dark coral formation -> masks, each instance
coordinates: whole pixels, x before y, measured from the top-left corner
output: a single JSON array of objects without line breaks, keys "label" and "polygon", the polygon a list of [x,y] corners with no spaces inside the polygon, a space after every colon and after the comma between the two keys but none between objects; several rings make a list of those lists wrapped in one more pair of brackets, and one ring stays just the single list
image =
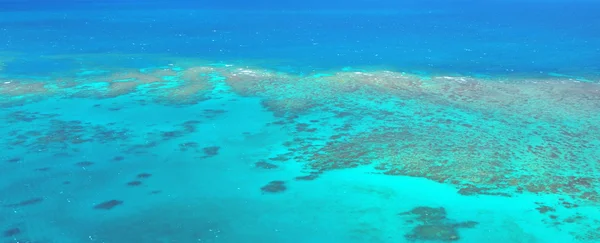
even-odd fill
[{"label": "dark coral formation", "polygon": [[287,190],[287,188],[284,181],[271,181],[266,185],[260,188],[263,193],[279,193],[283,192]]},{"label": "dark coral formation", "polygon": [[40,197],[36,197],[38,198],[32,198],[27,200],[21,201],[17,203],[9,204],[5,205],[5,207],[20,207],[33,205],[38,204],[44,201],[44,198]]},{"label": "dark coral formation", "polygon": [[460,238],[456,228],[450,225],[418,225],[409,233],[405,235],[405,238],[409,240],[432,241],[458,241]]},{"label": "dark coral formation", "polygon": [[127,183],[127,186],[130,186],[134,187],[142,185],[142,183],[143,182],[139,181],[135,180],[137,181],[131,181]]},{"label": "dark coral formation", "polygon": [[289,160],[289,157],[287,156],[293,155],[289,153],[287,154],[280,154],[274,157],[268,158],[269,160],[274,161],[281,162],[285,162]]},{"label": "dark coral formation", "polygon": [[310,128],[309,129],[310,124],[302,123],[297,123],[295,128],[297,132],[307,132]]},{"label": "dark coral formation", "polygon": [[407,212],[402,213],[399,215],[412,215],[417,217],[416,219],[424,223],[434,223],[442,221],[446,219],[446,211],[444,208],[440,207],[441,208],[436,208],[421,206],[422,207],[417,207]]},{"label": "dark coral formation", "polygon": [[455,222],[447,218],[447,214],[445,209],[441,207],[437,208],[421,206],[422,207],[417,207],[407,212],[401,213],[399,215],[407,217],[411,217],[405,221],[408,223],[413,223],[417,222],[417,224],[409,233],[405,234],[405,238],[412,241],[457,241],[461,239],[458,230],[461,228],[474,228],[479,224],[473,221]]},{"label": "dark coral formation", "polygon": [[214,109],[206,109],[204,110],[203,111],[203,117],[209,119],[211,119],[217,117],[222,114],[226,113],[227,112],[226,110]]},{"label": "dark coral formation", "polygon": [[153,175],[149,173],[141,173],[136,176],[138,179],[146,179],[151,177]]},{"label": "dark coral formation", "polygon": [[45,114],[38,112],[32,112],[24,110],[20,110],[22,111],[16,111],[8,114],[5,118],[6,121],[10,123],[23,123],[21,122],[29,123],[35,121],[39,119],[46,119],[53,118],[59,116],[58,114]]},{"label": "dark coral formation", "polygon": [[122,205],[123,203],[123,201],[119,200],[113,200],[106,201],[98,204],[93,207],[94,209],[103,210],[110,210],[117,206]]},{"label": "dark coral formation", "polygon": [[[508,193],[494,191],[497,189],[495,188],[487,188],[465,183],[461,185],[463,187],[458,190],[459,194],[468,196],[473,195],[493,195],[498,196],[511,197],[512,195]],[[453,182],[453,184],[458,184],[460,185],[460,183]],[[388,171],[387,173],[388,175],[390,171]]]},{"label": "dark coral formation", "polygon": [[582,232],[578,232],[574,233],[576,236],[575,238],[578,240],[585,242],[599,242],[600,240],[600,227],[596,227],[586,231]]},{"label": "dark coral formation", "polygon": [[137,153],[146,153],[147,151],[147,149],[152,148],[158,145],[159,144],[158,142],[150,141],[146,141],[145,143],[141,144],[136,144],[129,147],[126,151],[128,153],[136,154]]},{"label": "dark coral formation", "polygon": [[11,163],[17,163],[23,161],[21,160],[23,159],[19,158],[14,157],[16,158],[7,159],[6,162]]},{"label": "dark coral formation", "polygon": [[35,171],[46,172],[44,171],[48,171],[52,168],[48,167],[41,167],[43,168],[39,168],[35,169]]},{"label": "dark coral formation", "polygon": [[258,168],[265,169],[269,170],[278,168],[278,166],[274,164],[263,161],[260,161],[255,163],[255,167]]},{"label": "dark coral formation", "polygon": [[197,126],[202,122],[195,120],[190,120],[185,122],[181,124],[182,130],[189,134],[195,132],[197,128]]},{"label": "dark coral formation", "polygon": [[[599,131],[598,125],[600,118],[595,111],[600,104],[598,84],[549,79],[532,81],[526,80],[499,81],[478,79],[467,77],[436,77],[424,79],[414,75],[384,71],[376,72],[340,72],[321,78],[300,77],[261,70],[223,70],[227,83],[240,95],[264,97],[263,105],[281,118],[300,116],[310,111],[322,114],[331,114],[330,119],[318,119],[322,123],[330,124],[335,132],[326,146],[316,146],[303,135],[312,125],[308,123],[298,123],[289,128],[299,132],[290,148],[296,151],[295,160],[309,162],[310,169],[325,170],[351,168],[363,165],[370,165],[386,174],[421,177],[455,185],[463,195],[486,195],[509,196],[515,193],[545,193],[564,194],[586,200],[600,201],[600,194],[593,189],[600,185],[594,178],[597,145],[593,135]],[[284,126],[289,124],[289,119],[282,119],[276,124]],[[539,138],[538,142],[522,139],[528,137]],[[366,117],[373,118],[369,124],[362,121]],[[388,105],[368,105],[369,102]]]},{"label": "dark coral formation", "polygon": [[583,220],[586,218],[583,215],[577,214],[566,218],[563,222],[566,223],[575,223]]},{"label": "dark coral formation", "polygon": [[219,154],[220,147],[216,146],[209,146],[211,147],[206,147],[202,149],[202,150],[204,154],[203,158],[208,158],[216,156]]},{"label": "dark coral formation", "polygon": [[95,164],[93,163],[95,162],[87,161],[83,161],[75,163],[76,166],[84,167],[88,167]]},{"label": "dark coral formation", "polygon": [[71,145],[83,144],[92,142],[103,143],[112,143],[120,141],[125,141],[129,139],[128,134],[131,132],[126,129],[117,130],[103,125],[96,125],[88,122],[76,121],[66,121],[54,119],[50,120],[40,120],[36,126],[36,130],[21,130],[10,133],[6,141],[11,147],[22,147],[34,152],[59,151],[62,153],[69,150]]},{"label": "dark coral formation", "polygon": [[580,206],[577,204],[562,200],[561,205],[564,207],[568,209],[571,208],[576,208]]},{"label": "dark coral formation", "polygon": [[11,228],[4,231],[2,235],[5,237],[13,237],[18,235],[22,232],[20,228],[14,227],[16,228]]},{"label": "dark coral formation", "polygon": [[295,177],[295,180],[304,181],[311,181],[317,179],[321,173],[319,172],[312,172],[308,175]]},{"label": "dark coral formation", "polygon": [[162,132],[161,135],[164,141],[165,140],[169,140],[181,137],[185,135],[186,133],[183,131],[179,131],[180,130],[176,131],[170,131]]},{"label": "dark coral formation", "polygon": [[195,149],[199,148],[199,144],[195,142],[185,142],[187,143],[183,143],[179,144],[179,147],[180,151],[184,152],[189,150],[190,149],[197,150]]},{"label": "dark coral formation", "polygon": [[[131,145],[127,151],[129,153],[143,153],[146,149],[156,147],[161,143],[167,141],[180,138],[195,132],[200,121],[194,120],[189,120],[177,125],[175,129],[167,131],[159,131],[147,133],[147,137],[154,137],[155,139],[145,141],[145,143],[133,145]],[[191,142],[180,143],[179,146],[180,151],[197,150],[199,144],[195,142]]]},{"label": "dark coral formation", "polygon": [[473,221],[466,221],[464,222],[454,223],[453,226],[457,228],[474,228],[480,223]]},{"label": "dark coral formation", "polygon": [[536,208],[540,213],[544,214],[548,212],[554,212],[557,210],[551,207],[547,206],[543,205],[545,206],[540,206]]}]

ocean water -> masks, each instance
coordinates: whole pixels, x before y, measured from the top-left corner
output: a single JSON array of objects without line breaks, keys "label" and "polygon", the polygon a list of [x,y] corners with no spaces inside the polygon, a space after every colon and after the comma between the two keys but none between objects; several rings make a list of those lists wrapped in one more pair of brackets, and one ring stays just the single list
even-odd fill
[{"label": "ocean water", "polygon": [[398,1],[378,0],[322,1],[141,1],[0,1],[0,242],[72,243],[191,242],[463,242],[467,243],[600,242],[600,17],[600,3],[593,1],[462,1]]}]

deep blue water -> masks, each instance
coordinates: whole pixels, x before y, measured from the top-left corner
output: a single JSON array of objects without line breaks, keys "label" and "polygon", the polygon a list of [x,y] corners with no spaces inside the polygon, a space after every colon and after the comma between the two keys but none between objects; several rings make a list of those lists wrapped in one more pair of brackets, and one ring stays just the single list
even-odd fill
[{"label": "deep blue water", "polygon": [[[3,37],[2,49],[31,55],[65,53],[158,53],[218,60],[261,59],[279,59],[296,67],[308,67],[324,69],[348,66],[383,66],[405,70],[422,70],[435,72],[532,75],[542,72],[555,72],[573,75],[593,75],[600,70],[600,31],[596,31],[600,23],[600,4],[592,1],[547,2],[539,1],[396,1],[336,1],[324,3],[320,1],[301,1],[294,3],[263,1],[252,3],[239,1],[209,2],[176,1],[167,3],[158,1],[140,3],[115,1],[96,3],[89,1],[60,1],[56,3],[22,3],[3,4],[1,29]],[[6,67],[5,72],[19,72],[19,61]],[[69,59],[61,63],[48,65],[59,69],[69,65]]]}]

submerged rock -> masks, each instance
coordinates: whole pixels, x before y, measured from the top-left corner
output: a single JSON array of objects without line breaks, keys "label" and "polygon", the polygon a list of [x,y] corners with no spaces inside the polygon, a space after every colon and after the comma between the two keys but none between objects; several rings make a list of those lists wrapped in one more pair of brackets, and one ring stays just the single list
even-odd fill
[{"label": "submerged rock", "polygon": [[123,203],[123,201],[119,200],[110,200],[101,203],[94,206],[94,209],[105,210],[110,210],[117,206],[122,205]]},{"label": "submerged rock", "polygon": [[262,161],[260,161],[255,163],[255,167],[265,169],[274,169],[278,168],[278,166],[274,164]]},{"label": "submerged rock", "polygon": [[284,181],[272,181],[266,185],[260,188],[263,193],[280,193],[286,190],[287,190],[287,188]]},{"label": "submerged rock", "polygon": [[4,231],[3,234],[4,237],[12,237],[17,235],[21,233],[21,230],[20,229],[15,227],[16,228],[11,228]]},{"label": "submerged rock", "polygon": [[449,225],[419,225],[414,228],[411,232],[405,235],[405,239],[406,238],[410,240],[433,241],[458,241],[460,238],[456,229],[456,228]]}]

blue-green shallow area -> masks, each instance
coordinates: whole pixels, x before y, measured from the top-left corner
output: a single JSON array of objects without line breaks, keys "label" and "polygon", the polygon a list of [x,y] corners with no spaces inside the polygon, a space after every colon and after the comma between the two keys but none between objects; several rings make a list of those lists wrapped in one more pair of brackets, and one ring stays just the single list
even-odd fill
[{"label": "blue-green shallow area", "polygon": [[[477,228],[460,230],[461,242],[552,242],[573,242],[567,227],[553,228],[544,224],[535,202],[556,201],[552,196],[523,195],[510,198],[487,196],[462,196],[453,187],[420,178],[373,175],[370,169],[351,169],[327,173],[312,181],[292,179],[303,174],[301,164],[293,161],[283,163],[275,162],[277,169],[258,168],[255,163],[281,154],[281,143],[290,137],[289,131],[265,125],[275,120],[272,114],[264,110],[257,99],[229,96],[182,108],[173,108],[156,105],[139,106],[127,100],[133,97],[124,97],[107,100],[51,100],[2,111],[3,117],[16,110],[39,114],[58,114],[47,118],[34,115],[35,119],[12,123],[2,129],[3,136],[12,131],[45,131],[52,121],[76,121],[82,137],[94,136],[98,141],[80,144],[52,143],[33,151],[5,147],[3,158],[19,160],[2,163],[2,170],[7,171],[2,178],[2,229],[18,228],[21,233],[4,238],[5,242],[317,242],[406,242],[405,234],[410,233],[415,224],[405,222],[412,217],[399,214],[421,206],[446,208],[448,222],[477,221]],[[273,180],[284,180],[287,191],[273,195],[260,191],[261,187]],[[181,123],[197,121],[190,130],[178,137],[150,136],[162,132],[182,130]],[[109,210],[95,209],[95,205],[116,199],[122,203]],[[103,141],[105,129],[123,136],[111,141]],[[38,198],[42,200],[29,205],[6,206]],[[218,152],[208,156],[204,150],[208,147],[218,147]],[[206,109],[217,109],[224,112],[217,115],[207,115]],[[141,181],[140,185],[127,185],[133,181]],[[143,173],[152,174],[146,178],[139,177]]]},{"label": "blue-green shallow area", "polygon": [[101,242],[112,243],[151,242],[553,242],[598,242],[600,238],[600,79],[600,37],[594,27],[600,24],[599,5],[591,1],[483,1],[349,1],[336,4],[313,0],[286,4],[281,2],[127,1],[88,2],[66,0],[47,2],[0,0],[0,145],[0,242]]},{"label": "blue-green shallow area", "polygon": [[600,101],[594,96],[598,84],[572,81],[523,81],[505,82],[458,77],[422,77],[417,75],[349,69],[304,76],[236,66],[195,63],[185,59],[182,64],[123,71],[81,71],[61,78],[75,81],[49,85],[47,80],[5,79],[1,90],[3,124],[0,130],[3,141],[1,193],[3,241],[11,242],[437,242],[455,241],[464,242],[593,242],[599,238],[594,229],[599,226],[597,178],[598,141],[596,125],[600,117],[592,112]]}]

